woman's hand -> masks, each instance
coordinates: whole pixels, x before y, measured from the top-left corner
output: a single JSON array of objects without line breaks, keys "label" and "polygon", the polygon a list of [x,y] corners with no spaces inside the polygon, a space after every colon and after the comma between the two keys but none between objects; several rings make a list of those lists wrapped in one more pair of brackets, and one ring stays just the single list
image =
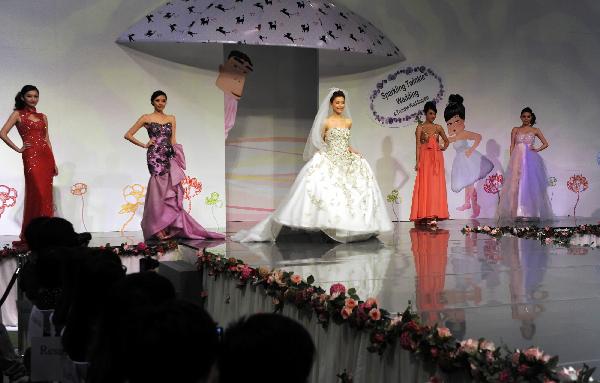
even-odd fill
[{"label": "woman's hand", "polygon": [[468,158],[472,155],[474,150],[473,148],[470,148],[465,151],[465,156]]},{"label": "woman's hand", "polygon": [[417,163],[414,168],[415,171],[418,171],[419,166]]},{"label": "woman's hand", "polygon": [[149,147],[154,145],[155,143],[155,139],[153,138],[149,140],[147,144],[146,143],[144,147],[146,148],[150,148]]},{"label": "woman's hand", "polygon": [[28,143],[24,143],[22,147],[21,148],[17,150],[17,152],[22,153],[26,150],[30,148],[31,146],[32,145]]},{"label": "woman's hand", "polygon": [[54,175],[54,176],[58,176],[59,174],[58,168],[55,164]]}]

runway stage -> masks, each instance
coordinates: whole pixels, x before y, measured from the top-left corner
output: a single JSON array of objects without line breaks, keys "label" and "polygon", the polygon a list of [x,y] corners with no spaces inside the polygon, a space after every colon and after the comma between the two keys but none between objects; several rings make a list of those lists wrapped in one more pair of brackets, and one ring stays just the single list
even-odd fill
[{"label": "runway stage", "polygon": [[[410,300],[427,323],[443,323],[459,338],[486,338],[513,348],[535,345],[552,355],[559,355],[561,366],[583,363],[600,367],[600,323],[596,317],[600,312],[600,250],[576,246],[565,248],[541,245],[539,241],[505,237],[498,240],[483,234],[463,235],[459,230],[466,224],[494,225],[492,220],[467,221],[453,220],[441,223],[437,231],[416,230],[410,222],[395,223],[395,233],[362,243],[346,244],[323,242],[321,237],[290,233],[278,243],[241,244],[230,242],[211,247],[210,251],[241,259],[253,266],[263,265],[293,271],[303,277],[314,276],[315,284],[327,289],[331,284],[339,282],[349,288],[354,287],[361,298],[376,297],[382,307],[394,312],[404,310]],[[194,264],[197,249],[215,244],[201,241],[183,241],[178,251],[166,255],[160,260],[184,260]],[[92,246],[125,242],[136,243],[141,240],[141,233],[128,233],[123,237],[116,233],[94,233]],[[13,261],[3,261],[0,265],[0,287],[2,291],[14,266]],[[228,226],[228,235],[253,224],[231,222]],[[130,272],[137,271],[138,258],[128,257],[123,259]],[[572,220],[554,221],[554,226],[572,225]],[[9,243],[14,237],[0,237],[0,244]],[[578,224],[592,223],[591,220],[578,220]],[[5,322],[10,316],[3,307]]]}]

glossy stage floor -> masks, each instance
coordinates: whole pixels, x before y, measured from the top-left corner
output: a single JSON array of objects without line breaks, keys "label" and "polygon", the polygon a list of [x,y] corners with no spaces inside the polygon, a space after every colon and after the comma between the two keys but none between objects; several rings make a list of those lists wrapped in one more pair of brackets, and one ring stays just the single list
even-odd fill
[{"label": "glossy stage floor", "polygon": [[[376,297],[382,306],[390,311],[403,311],[410,301],[427,323],[441,323],[450,328],[455,336],[465,338],[485,337],[497,343],[519,348],[536,345],[548,353],[560,356],[560,364],[570,365],[584,363],[600,367],[600,286],[600,250],[583,247],[562,248],[542,245],[537,241],[507,237],[497,240],[482,234],[462,235],[460,229],[466,224],[493,225],[493,220],[454,220],[440,223],[438,230],[417,229],[409,222],[396,222],[394,233],[361,243],[341,244],[323,241],[323,237],[289,233],[276,243],[239,244],[228,241],[222,244],[199,241],[183,241],[178,254],[166,256],[163,260],[184,259],[194,263],[195,249],[209,247],[211,251],[242,259],[253,266],[262,265],[289,270],[306,277],[313,274],[316,284],[327,289],[333,283],[340,282],[349,288],[354,287],[361,298]],[[93,245],[124,242],[135,243],[141,239],[141,233],[129,233],[124,238],[117,233],[94,233]],[[253,224],[230,222],[228,226],[228,235]],[[130,271],[136,271],[136,259],[125,260]],[[553,222],[553,226],[573,226],[572,220]],[[1,235],[0,246],[15,238]],[[0,262],[2,280],[9,274]],[[583,218],[578,223],[597,223]]]},{"label": "glossy stage floor", "polygon": [[[562,248],[542,245],[539,241],[507,237],[497,240],[482,234],[463,235],[460,230],[465,225],[493,225],[495,221],[482,219],[477,221],[455,220],[442,222],[436,231],[418,229],[408,222],[395,223],[395,233],[362,243],[348,244],[298,242],[259,243],[251,244],[227,243],[227,255],[242,259],[253,265],[263,265],[292,270],[305,278],[313,274],[316,284],[326,288],[337,282],[356,288],[360,298],[375,296],[383,307],[391,311],[403,311],[410,300],[426,321],[432,324],[438,322],[450,328],[455,336],[476,339],[482,337],[516,348],[536,345],[552,355],[560,355],[560,365],[586,363],[595,367],[600,365],[600,250],[583,247]],[[231,223],[227,230],[232,232],[251,226],[245,223]],[[572,218],[553,222],[553,226],[573,226]],[[578,224],[598,222],[594,220],[578,220]]]}]

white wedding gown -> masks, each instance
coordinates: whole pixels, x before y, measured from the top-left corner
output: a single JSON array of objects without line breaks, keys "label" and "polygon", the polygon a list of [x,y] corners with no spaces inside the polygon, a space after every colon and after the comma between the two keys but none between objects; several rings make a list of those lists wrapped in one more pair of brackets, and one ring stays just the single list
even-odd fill
[{"label": "white wedding gown", "polygon": [[388,232],[393,228],[380,190],[371,168],[365,159],[349,151],[350,129],[337,127],[328,129],[325,141],[325,147],[313,156],[300,171],[290,191],[277,210],[268,217],[249,230],[243,230],[232,236],[232,240],[239,242],[251,242],[274,241],[282,226],[311,231],[322,231],[334,240],[343,243],[364,240],[377,235],[382,232]]}]

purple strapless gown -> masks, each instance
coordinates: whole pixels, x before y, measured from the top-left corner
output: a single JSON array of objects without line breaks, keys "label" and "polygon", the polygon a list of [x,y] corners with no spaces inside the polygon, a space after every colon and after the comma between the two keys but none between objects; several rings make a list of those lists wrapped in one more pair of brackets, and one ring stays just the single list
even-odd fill
[{"label": "purple strapless gown", "polygon": [[201,239],[220,239],[225,238],[223,234],[207,231],[183,209],[183,189],[180,183],[185,178],[185,158],[181,144],[171,145],[172,125],[168,123],[163,125],[153,122],[145,125],[150,138],[155,139],[155,144],[148,148],[147,155],[148,168],[151,176],[148,184],[141,227],[145,239],[149,239],[162,230],[168,231],[170,235],[178,238]]},{"label": "purple strapless gown", "polygon": [[505,177],[505,182],[500,193],[498,216],[500,224],[509,224],[512,220],[520,218],[531,218],[543,220],[551,219],[553,215],[547,194],[547,173],[543,160],[539,154],[531,149],[536,136],[532,133],[518,133],[516,137],[516,144],[513,150]]}]

